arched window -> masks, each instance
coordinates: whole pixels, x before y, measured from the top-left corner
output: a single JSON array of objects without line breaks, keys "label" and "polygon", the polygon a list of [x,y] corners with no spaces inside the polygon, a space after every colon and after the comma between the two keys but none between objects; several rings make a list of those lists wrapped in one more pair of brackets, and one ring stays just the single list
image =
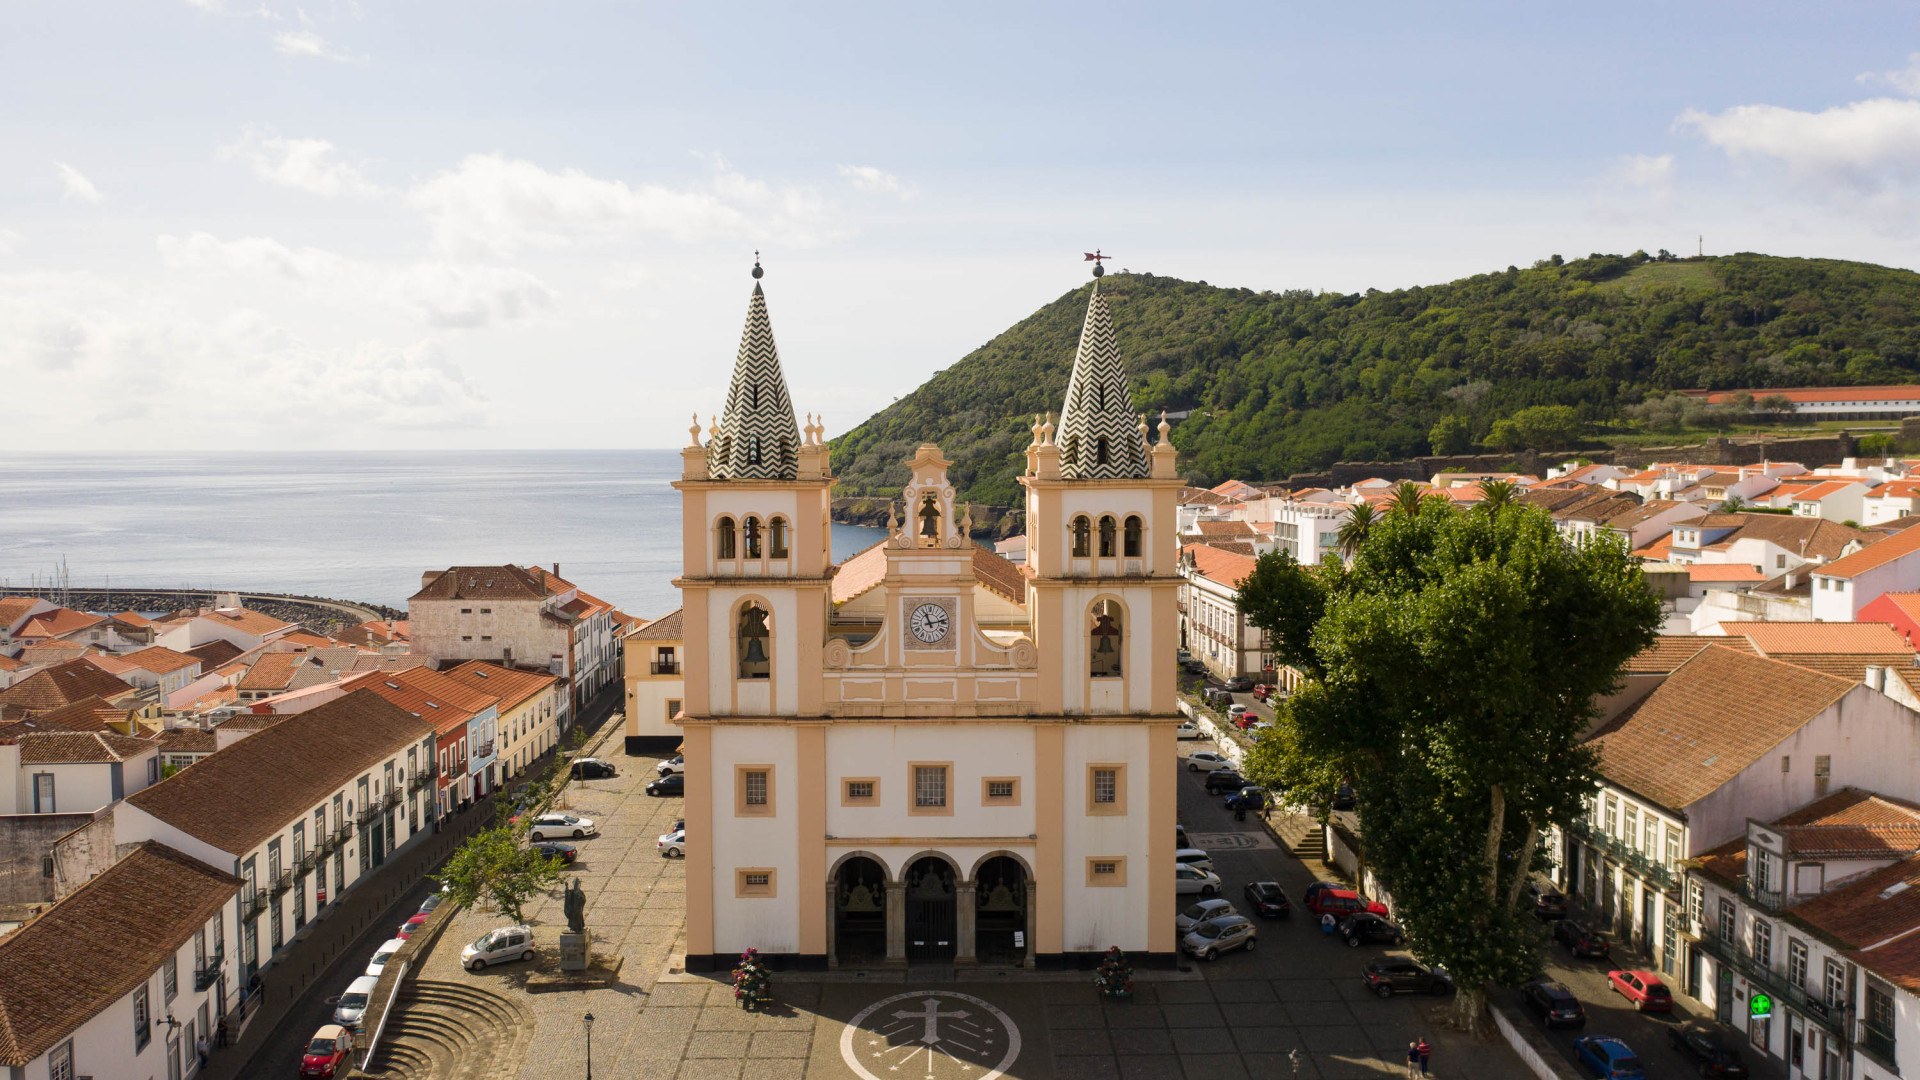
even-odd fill
[{"label": "arched window", "polygon": [[1090,631],[1090,675],[1095,678],[1116,678],[1122,676],[1122,658],[1124,651],[1124,631],[1121,611],[1117,601],[1103,600],[1094,605]]},{"label": "arched window", "polygon": [[768,612],[756,603],[748,603],[741,611],[737,633],[738,679],[766,679],[770,677],[770,632],[767,625]]},{"label": "arched window", "polygon": [[781,559],[789,557],[788,533],[786,520],[781,517],[775,517],[770,520],[769,554],[771,558]]},{"label": "arched window", "polygon": [[762,460],[760,439],[758,435],[754,435],[749,438],[747,464],[753,466],[759,466]]},{"label": "arched window", "polygon": [[718,521],[717,532],[717,558],[725,560],[737,558],[736,535],[736,529],[734,521],[729,517],[723,517]]},{"label": "arched window", "polygon": [[1072,542],[1071,551],[1072,557],[1081,558],[1089,557],[1091,552],[1091,531],[1089,519],[1084,516],[1076,516],[1071,523]]},{"label": "arched window", "polygon": [[1102,436],[1098,438],[1096,458],[1096,465],[1106,465],[1110,463],[1110,449],[1108,437]]},{"label": "arched window", "polygon": [[745,554],[748,559],[757,559],[761,557],[762,549],[762,527],[758,518],[750,516],[745,519],[744,528]]},{"label": "arched window", "polygon": [[1126,558],[1141,558],[1142,544],[1142,519],[1137,516],[1130,516],[1125,519],[1123,530],[1123,553]]},{"label": "arched window", "polygon": [[1114,518],[1110,516],[1103,516],[1099,522],[1099,555],[1103,558],[1111,558],[1115,556],[1116,526]]}]

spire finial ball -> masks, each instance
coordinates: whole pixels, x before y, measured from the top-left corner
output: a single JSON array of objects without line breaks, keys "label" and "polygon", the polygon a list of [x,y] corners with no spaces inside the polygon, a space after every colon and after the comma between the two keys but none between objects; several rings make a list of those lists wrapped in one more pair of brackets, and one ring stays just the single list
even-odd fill
[{"label": "spire finial ball", "polygon": [[755,262],[751,272],[752,279],[758,280],[763,277],[764,272],[760,264],[760,254],[756,249],[755,256]]},{"label": "spire finial ball", "polygon": [[1092,273],[1095,278],[1101,278],[1104,274],[1104,268],[1102,263],[1096,261],[1096,265],[1093,269]]}]

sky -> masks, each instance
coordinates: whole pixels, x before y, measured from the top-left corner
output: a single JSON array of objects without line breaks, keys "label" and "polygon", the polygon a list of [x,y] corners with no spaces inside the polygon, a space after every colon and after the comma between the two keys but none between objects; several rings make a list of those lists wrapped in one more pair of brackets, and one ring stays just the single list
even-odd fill
[{"label": "sky", "polygon": [[723,402],[759,251],[773,324],[796,407],[841,433],[1086,278],[1082,252],[1100,247],[1122,268],[1257,289],[1359,290],[1436,283],[1557,254],[1756,251],[1914,266],[1920,209],[1920,6],[1893,3],[1317,4],[839,4],[198,0],[13,0],[0,10],[0,374],[10,448],[56,451],[675,447]]}]

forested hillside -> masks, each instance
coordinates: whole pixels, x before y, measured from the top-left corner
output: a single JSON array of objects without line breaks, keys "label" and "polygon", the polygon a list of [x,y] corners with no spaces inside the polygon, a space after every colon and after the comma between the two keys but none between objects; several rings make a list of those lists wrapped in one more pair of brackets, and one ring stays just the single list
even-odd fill
[{"label": "forested hillside", "polygon": [[[1494,424],[1532,406],[1568,406],[1588,431],[1626,430],[1628,410],[1648,397],[1679,389],[1861,384],[1920,380],[1920,274],[1867,264],[1746,254],[1702,259],[1654,259],[1640,254],[1537,263],[1436,286],[1366,294],[1259,293],[1142,274],[1110,274],[1103,279],[1140,410],[1193,411],[1174,431],[1183,471],[1199,480],[1274,478],[1344,460],[1371,460],[1427,454],[1437,425],[1457,447],[1514,431]],[[1060,408],[1090,284],[1068,293],[974,351],[834,442],[833,463],[842,494],[885,494],[905,482],[904,461],[920,441],[939,442],[966,497],[985,503],[1013,504],[1033,413]]]}]

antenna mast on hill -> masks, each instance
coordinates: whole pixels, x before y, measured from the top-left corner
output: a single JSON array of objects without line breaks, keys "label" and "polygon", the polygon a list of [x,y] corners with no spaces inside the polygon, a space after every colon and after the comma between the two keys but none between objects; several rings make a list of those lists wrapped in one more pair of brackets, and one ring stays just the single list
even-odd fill
[{"label": "antenna mast on hill", "polygon": [[1703,234],[1697,237],[1697,256],[1703,257],[1704,253],[1704,239]]}]

